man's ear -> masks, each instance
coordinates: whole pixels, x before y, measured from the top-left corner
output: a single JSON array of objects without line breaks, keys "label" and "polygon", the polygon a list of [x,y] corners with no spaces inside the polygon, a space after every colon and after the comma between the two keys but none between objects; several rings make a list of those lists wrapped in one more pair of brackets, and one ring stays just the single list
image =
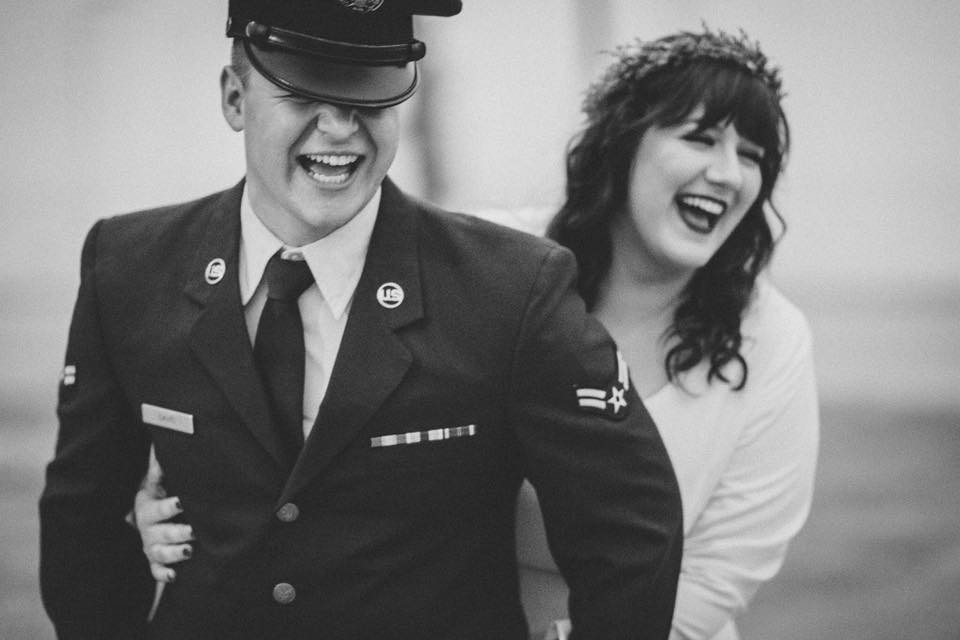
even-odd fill
[{"label": "man's ear", "polygon": [[227,123],[236,132],[242,131],[244,127],[244,99],[245,89],[243,81],[231,66],[225,66],[221,73],[220,80],[222,112]]}]

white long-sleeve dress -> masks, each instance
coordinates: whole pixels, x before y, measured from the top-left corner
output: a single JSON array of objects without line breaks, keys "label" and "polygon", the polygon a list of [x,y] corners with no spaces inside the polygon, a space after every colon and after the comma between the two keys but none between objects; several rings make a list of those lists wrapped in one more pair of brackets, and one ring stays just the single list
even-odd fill
[{"label": "white long-sleeve dress", "polygon": [[[819,432],[819,417],[809,327],[802,313],[762,277],[742,323],[743,353],[750,369],[746,387],[738,392],[720,381],[707,385],[703,363],[683,377],[684,388],[672,383],[644,400],[663,437],[677,475],[683,501],[685,543],[671,639],[737,640],[735,617],[743,611],[759,586],[778,573],[789,543],[805,522],[811,502]],[[521,568],[521,585],[532,632],[545,629],[552,619],[566,618],[566,590],[548,551],[534,489],[525,483],[518,503],[518,552]]]}]

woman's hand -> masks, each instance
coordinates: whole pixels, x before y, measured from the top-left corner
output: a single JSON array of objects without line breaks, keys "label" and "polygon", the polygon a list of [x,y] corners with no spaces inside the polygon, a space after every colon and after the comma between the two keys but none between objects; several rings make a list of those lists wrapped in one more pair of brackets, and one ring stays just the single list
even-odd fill
[{"label": "woman's hand", "polygon": [[193,550],[189,543],[194,539],[192,529],[189,525],[167,522],[183,511],[178,497],[167,497],[162,482],[163,472],[151,448],[150,463],[147,474],[135,498],[134,509],[134,520],[142,540],[144,553],[149,562],[152,574],[158,582],[172,582],[176,576],[175,570],[167,566],[190,558]]}]

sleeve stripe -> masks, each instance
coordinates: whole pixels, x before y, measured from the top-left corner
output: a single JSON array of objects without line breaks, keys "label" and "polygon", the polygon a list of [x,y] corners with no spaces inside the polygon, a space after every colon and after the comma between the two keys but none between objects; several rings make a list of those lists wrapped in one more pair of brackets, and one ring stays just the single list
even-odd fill
[{"label": "sleeve stripe", "polygon": [[606,390],[588,388],[577,388],[576,393],[578,398],[591,398],[603,400],[606,398],[607,394]]},{"label": "sleeve stripe", "polygon": [[597,400],[586,398],[581,398],[577,401],[580,407],[590,407],[602,410],[606,408],[606,402],[602,400]]}]

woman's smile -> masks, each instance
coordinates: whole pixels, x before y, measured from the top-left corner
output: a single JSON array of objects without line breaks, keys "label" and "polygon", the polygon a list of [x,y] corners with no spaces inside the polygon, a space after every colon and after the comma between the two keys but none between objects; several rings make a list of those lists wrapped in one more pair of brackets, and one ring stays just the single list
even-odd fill
[{"label": "woman's smile", "polygon": [[687,194],[680,194],[675,200],[681,220],[695,233],[709,234],[714,229],[727,208],[727,204],[721,200],[707,196]]}]

